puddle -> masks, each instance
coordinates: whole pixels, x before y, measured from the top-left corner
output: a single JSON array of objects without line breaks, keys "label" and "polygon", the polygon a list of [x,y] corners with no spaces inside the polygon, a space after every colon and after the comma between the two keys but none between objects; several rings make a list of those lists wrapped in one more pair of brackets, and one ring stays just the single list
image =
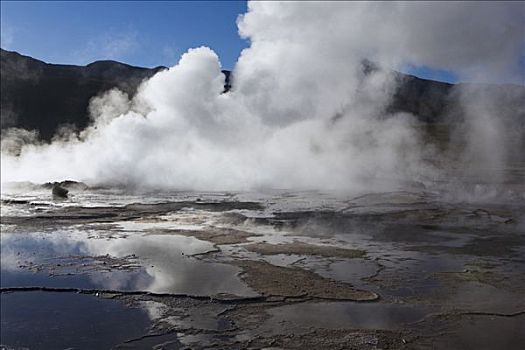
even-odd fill
[{"label": "puddle", "polygon": [[149,317],[144,310],[137,308],[129,308],[116,301],[100,298],[90,295],[71,293],[37,292],[17,292],[15,293],[2,293],[0,297],[1,303],[1,341],[3,346],[36,349],[107,349],[125,341],[139,337],[147,333],[150,325]]},{"label": "puddle", "polygon": [[2,232],[1,261],[1,287],[35,286],[145,291],[160,293],[202,295],[230,294],[240,296],[252,296],[257,294],[238,279],[239,268],[229,265],[202,261],[190,255],[209,252],[215,249],[212,244],[189,237],[174,235],[145,235],[141,233],[130,233],[125,237],[117,237],[109,239],[95,238],[86,231],[12,234]]},{"label": "puddle", "polygon": [[324,277],[330,278],[341,281],[351,283],[354,285],[360,285],[360,280],[373,275],[378,271],[379,265],[372,261],[360,259],[353,259],[355,260],[338,261],[332,263],[325,267],[314,270]]},{"label": "puddle", "polygon": [[506,349],[521,349],[525,348],[525,314],[516,318],[490,317],[485,316],[469,317],[465,317],[448,332],[446,337],[431,338],[432,343],[431,348],[446,349],[451,349],[455,348],[485,350]]},{"label": "puddle", "polygon": [[429,310],[408,306],[391,304],[371,303],[333,302],[322,302],[320,303],[309,303],[295,304],[274,308],[268,311],[271,317],[266,324],[273,325],[291,324],[301,327],[306,327],[361,329],[374,329],[391,330],[402,329],[404,325],[422,320]]}]

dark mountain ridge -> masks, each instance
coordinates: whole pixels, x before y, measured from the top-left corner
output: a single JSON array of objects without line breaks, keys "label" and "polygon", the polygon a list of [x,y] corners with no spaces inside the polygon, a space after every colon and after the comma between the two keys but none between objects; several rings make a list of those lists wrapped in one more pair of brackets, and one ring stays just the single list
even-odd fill
[{"label": "dark mountain ridge", "polygon": [[[49,141],[60,126],[65,125],[79,129],[85,128],[89,124],[88,106],[91,98],[113,88],[117,88],[132,96],[136,91],[140,83],[166,67],[145,68],[133,66],[114,61],[97,61],[84,66],[49,64],[33,58],[1,49],[0,80],[0,110],[2,130],[12,127],[38,131],[41,138]],[[427,123],[436,123],[443,121],[451,103],[450,96],[455,84],[427,80],[396,72],[396,78],[399,83],[391,104],[388,108],[388,112],[405,112],[413,114],[421,121]],[[225,92],[231,88],[230,71],[222,71],[226,76]],[[519,95],[525,96],[525,87],[516,86],[512,88],[519,91]],[[364,70],[377,69],[367,64]]]},{"label": "dark mountain ridge", "polygon": [[1,50],[1,63],[0,67],[1,81],[0,111],[1,115],[1,129],[16,127],[31,130],[38,130],[43,139],[49,140],[60,125],[67,125],[74,126],[80,129],[86,127],[89,121],[88,111],[89,99],[107,90],[116,87],[129,94],[134,94],[139,84],[146,79],[165,67],[158,67],[151,69],[136,67],[113,61],[98,61],[85,66],[50,64],[13,52]]}]

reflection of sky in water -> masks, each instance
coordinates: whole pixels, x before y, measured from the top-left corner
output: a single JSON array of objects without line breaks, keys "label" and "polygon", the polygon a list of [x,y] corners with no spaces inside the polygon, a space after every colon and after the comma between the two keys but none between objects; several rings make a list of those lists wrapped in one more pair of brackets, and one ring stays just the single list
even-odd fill
[{"label": "reflection of sky in water", "polygon": [[8,348],[53,349],[73,349],[72,345],[77,349],[108,349],[127,340],[139,337],[146,333],[150,325],[150,320],[146,311],[139,308],[130,308],[119,302],[89,295],[72,293],[28,292],[1,294],[1,317],[2,321],[1,334],[2,343]]},{"label": "reflection of sky in water", "polygon": [[[82,231],[68,232],[10,234],[3,231],[1,251],[2,286],[52,286],[125,290],[137,290],[164,293],[203,295],[212,295],[220,293],[226,293],[238,295],[253,295],[254,293],[241,282],[237,276],[239,270],[234,266],[204,262],[190,256],[194,254],[200,254],[215,249],[211,243],[201,241],[194,238],[174,235],[147,235],[137,232],[128,232],[127,236],[108,239],[88,238],[88,232]],[[54,263],[54,258],[67,258],[71,256],[103,256],[108,255],[113,258],[124,258],[134,254],[141,269],[128,271],[113,270],[109,272],[96,270],[68,276],[48,276],[49,271],[36,272],[34,273],[18,267],[22,265]],[[78,264],[82,265],[83,261],[79,259]]]}]

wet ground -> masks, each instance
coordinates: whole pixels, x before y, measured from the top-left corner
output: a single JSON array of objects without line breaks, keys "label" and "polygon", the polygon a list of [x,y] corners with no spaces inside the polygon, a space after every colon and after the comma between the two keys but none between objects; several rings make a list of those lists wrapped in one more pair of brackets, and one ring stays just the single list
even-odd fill
[{"label": "wet ground", "polygon": [[173,193],[132,195],[114,190],[79,187],[69,191],[74,195],[63,201],[51,201],[49,190],[36,186],[2,193],[1,254],[1,347],[6,349],[111,348],[196,349],[206,348],[229,349],[516,349],[525,348],[525,193],[515,186],[511,197],[478,201],[459,199],[457,193],[416,188],[402,191],[354,194],[270,191],[259,193]]}]

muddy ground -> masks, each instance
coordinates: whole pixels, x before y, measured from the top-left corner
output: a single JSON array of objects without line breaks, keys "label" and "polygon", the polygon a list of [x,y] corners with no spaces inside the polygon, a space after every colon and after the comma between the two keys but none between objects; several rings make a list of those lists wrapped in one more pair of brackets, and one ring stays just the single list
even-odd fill
[{"label": "muddy ground", "polygon": [[520,201],[480,203],[445,200],[442,195],[419,190],[346,196],[314,192],[256,194],[178,193],[161,196],[131,196],[85,189],[70,200],[58,203],[46,200],[44,193],[2,199],[1,344],[6,349],[82,348],[243,349],[525,349],[525,204]]}]

